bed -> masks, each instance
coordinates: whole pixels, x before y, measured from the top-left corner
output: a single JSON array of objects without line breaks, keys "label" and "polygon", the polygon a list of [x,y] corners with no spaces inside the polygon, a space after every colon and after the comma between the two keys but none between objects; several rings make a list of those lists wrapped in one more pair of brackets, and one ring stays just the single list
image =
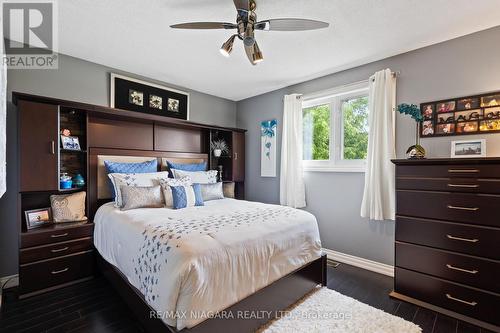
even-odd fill
[{"label": "bed", "polygon": [[[99,263],[104,275],[108,277],[148,330],[156,331],[167,328],[173,332],[219,332],[232,326],[237,327],[239,332],[251,332],[270,319],[278,311],[292,304],[317,285],[326,283],[326,259],[322,255],[318,229],[315,217],[307,212],[286,207],[232,199],[208,201],[205,206],[176,210],[165,208],[152,208],[121,211],[110,202],[104,203],[99,194],[93,193],[100,203],[94,218],[95,227],[94,242],[100,256]],[[97,173],[103,156],[91,155],[91,163]],[[254,310],[268,314],[269,318],[253,318],[247,311]],[[95,187],[106,191],[102,185]]]}]

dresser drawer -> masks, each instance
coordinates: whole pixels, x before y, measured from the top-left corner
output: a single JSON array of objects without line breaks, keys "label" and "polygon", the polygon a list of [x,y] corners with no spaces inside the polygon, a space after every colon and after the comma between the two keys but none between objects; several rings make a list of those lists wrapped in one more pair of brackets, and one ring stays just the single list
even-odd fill
[{"label": "dresser drawer", "polygon": [[436,278],[423,274],[396,267],[395,270],[395,291],[410,297],[474,318],[497,325],[500,325],[500,316],[498,316],[498,310],[500,307],[500,295],[493,293],[485,292],[463,286]]},{"label": "dresser drawer", "polygon": [[471,256],[458,254],[442,250],[438,250],[422,246],[396,242],[396,266],[420,272],[464,284],[474,287],[500,293],[500,262]]},{"label": "dresser drawer", "polygon": [[90,250],[93,248],[92,239],[91,237],[87,237],[87,238],[55,243],[48,245],[39,246],[21,249],[19,255],[19,260],[21,264],[62,256],[74,253],[79,252]]},{"label": "dresser drawer", "polygon": [[500,251],[498,250],[500,239],[500,229],[456,223],[396,216],[396,241],[400,241],[429,246],[442,249],[483,257],[500,260]]},{"label": "dresser drawer", "polygon": [[69,240],[74,239],[88,237],[92,236],[94,226],[92,222],[87,224],[82,224],[75,226],[63,226],[52,228],[47,228],[47,230],[39,229],[21,233],[21,248],[33,247],[34,246],[49,244],[56,242],[60,242]]},{"label": "dresser drawer", "polygon": [[414,190],[437,191],[454,192],[475,193],[496,194],[500,194],[500,179],[488,179],[466,178],[420,178],[398,177],[396,180],[396,189],[405,190]]},{"label": "dresser drawer", "polygon": [[411,191],[396,190],[397,200],[396,214],[405,216],[416,217],[430,218],[442,220],[500,227],[500,219],[497,214],[498,207],[500,207],[500,196],[494,195],[439,192]]},{"label": "dresser drawer", "polygon": [[429,178],[500,178],[500,164],[485,164],[481,165],[473,164],[458,164],[440,165],[399,165],[396,169],[396,177],[406,177]]},{"label": "dresser drawer", "polygon": [[30,264],[26,264],[20,265],[19,272],[19,279],[20,293],[25,294],[51,287],[90,276],[94,273],[94,251],[88,251],[82,253],[74,254],[59,258],[46,260]]}]

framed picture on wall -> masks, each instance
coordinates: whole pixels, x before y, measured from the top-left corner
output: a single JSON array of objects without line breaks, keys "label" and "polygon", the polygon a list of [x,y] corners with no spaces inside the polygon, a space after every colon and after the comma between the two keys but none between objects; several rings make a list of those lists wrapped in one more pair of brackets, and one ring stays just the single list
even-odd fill
[{"label": "framed picture on wall", "polygon": [[451,158],[465,158],[482,157],[486,157],[486,139],[479,139],[475,140],[453,141],[451,143]]},{"label": "framed picture on wall", "polygon": [[140,80],[113,73],[110,74],[110,106],[114,108],[175,118],[189,120],[189,93],[157,84],[150,83]]}]

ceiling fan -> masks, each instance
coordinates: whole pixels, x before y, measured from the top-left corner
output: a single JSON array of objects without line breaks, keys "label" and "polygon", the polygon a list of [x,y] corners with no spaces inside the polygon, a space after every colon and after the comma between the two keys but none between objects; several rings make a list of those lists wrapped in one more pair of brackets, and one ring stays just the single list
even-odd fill
[{"label": "ceiling fan", "polygon": [[235,6],[237,10],[236,24],[220,22],[194,22],[171,25],[171,28],[184,29],[225,29],[230,30],[235,29],[238,31],[230,37],[222,46],[220,50],[221,54],[228,57],[232,51],[235,38],[242,40],[244,45],[247,56],[253,66],[263,60],[263,55],[255,39],[255,30],[268,31],[299,31],[320,29],[328,27],[329,23],[314,20],[289,18],[277,19],[270,19],[261,21],[257,21],[257,16],[255,12],[257,6],[255,0],[233,0]]}]

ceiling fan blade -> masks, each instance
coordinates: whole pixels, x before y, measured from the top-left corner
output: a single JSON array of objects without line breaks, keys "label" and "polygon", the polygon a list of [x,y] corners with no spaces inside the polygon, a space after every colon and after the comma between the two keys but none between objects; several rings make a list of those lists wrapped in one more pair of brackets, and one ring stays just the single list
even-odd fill
[{"label": "ceiling fan blade", "polygon": [[284,19],[271,19],[258,22],[254,25],[255,30],[276,31],[298,31],[313,30],[325,28],[329,27],[329,23],[315,20],[303,19],[286,18]]},{"label": "ceiling fan blade", "polygon": [[250,7],[250,1],[248,0],[233,0],[235,6],[237,10],[241,10],[240,9],[244,10],[249,11]]},{"label": "ceiling fan blade", "polygon": [[253,46],[246,46],[246,45],[244,46],[246,53],[246,54],[251,64],[255,66],[257,64],[254,60],[254,50]]},{"label": "ceiling fan blade", "polygon": [[184,23],[172,25],[170,26],[171,28],[184,29],[235,29],[236,25],[231,23],[215,22],[193,22],[189,23]]}]

